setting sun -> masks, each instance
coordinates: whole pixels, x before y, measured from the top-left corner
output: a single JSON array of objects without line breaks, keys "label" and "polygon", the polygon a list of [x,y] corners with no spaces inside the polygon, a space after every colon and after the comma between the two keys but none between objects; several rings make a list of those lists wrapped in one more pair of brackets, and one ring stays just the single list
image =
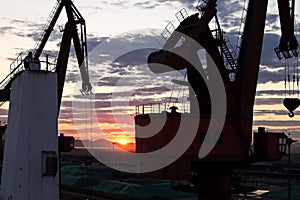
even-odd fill
[{"label": "setting sun", "polygon": [[117,141],[119,144],[123,145],[127,145],[129,143],[128,140],[124,139],[121,139]]}]

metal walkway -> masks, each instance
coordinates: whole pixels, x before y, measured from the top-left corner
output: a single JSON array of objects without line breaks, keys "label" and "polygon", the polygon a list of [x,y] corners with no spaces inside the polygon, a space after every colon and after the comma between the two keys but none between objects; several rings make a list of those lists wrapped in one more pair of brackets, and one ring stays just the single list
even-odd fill
[{"label": "metal walkway", "polygon": [[[11,85],[13,81],[17,76],[19,74],[23,71],[25,70],[24,64],[24,60],[28,53],[26,52],[21,52],[17,57],[10,65],[10,72],[0,83],[0,106],[2,106],[5,102],[9,101]],[[46,71],[54,71],[56,66],[56,57],[47,55],[48,54],[42,54],[41,56],[41,60],[37,60],[41,65],[41,69],[39,70]],[[32,60],[33,63],[36,60]]]}]

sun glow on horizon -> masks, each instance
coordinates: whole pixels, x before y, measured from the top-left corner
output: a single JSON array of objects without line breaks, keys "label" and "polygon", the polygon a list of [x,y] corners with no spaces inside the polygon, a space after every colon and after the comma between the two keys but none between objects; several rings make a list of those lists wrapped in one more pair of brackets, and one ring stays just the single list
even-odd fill
[{"label": "sun glow on horizon", "polygon": [[116,142],[122,145],[126,145],[130,142],[126,139],[118,139]]}]

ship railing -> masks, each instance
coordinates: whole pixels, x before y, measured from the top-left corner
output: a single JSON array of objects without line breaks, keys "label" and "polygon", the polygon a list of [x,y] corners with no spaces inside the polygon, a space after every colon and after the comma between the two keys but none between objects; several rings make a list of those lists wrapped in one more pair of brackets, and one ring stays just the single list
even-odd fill
[{"label": "ship railing", "polygon": [[190,103],[188,102],[181,103],[177,102],[178,103],[170,102],[167,102],[163,103],[150,103],[138,105],[135,108],[135,113],[136,115],[153,114],[158,114],[163,112],[170,111],[170,107],[174,106],[178,107],[177,112],[182,113],[189,113],[190,111]]},{"label": "ship railing", "polygon": [[[13,61],[10,65],[10,72],[0,83],[0,89],[4,89],[5,87],[15,76],[17,74],[20,72],[25,70],[24,61],[25,57],[29,54],[26,52],[21,52]],[[56,68],[56,57],[48,54],[43,54],[42,53],[39,60],[34,60],[28,61],[34,63],[38,62],[40,65],[40,70],[45,71],[50,71],[54,72]]]}]

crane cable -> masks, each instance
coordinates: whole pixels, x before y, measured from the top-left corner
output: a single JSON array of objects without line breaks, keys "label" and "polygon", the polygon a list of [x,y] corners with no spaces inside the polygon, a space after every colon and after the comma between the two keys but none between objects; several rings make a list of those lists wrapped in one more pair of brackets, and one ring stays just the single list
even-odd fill
[{"label": "crane cable", "polygon": [[287,62],[285,58],[285,64],[284,71],[285,73],[284,82],[285,94],[285,98],[287,98],[287,73],[286,62]]},{"label": "crane cable", "polygon": [[[175,91],[175,84],[177,83],[174,82],[172,87],[171,94],[169,98],[168,104],[167,108],[168,107],[170,106],[174,91]],[[176,74],[175,80],[177,80],[177,78],[179,74],[178,70]]]},{"label": "crane cable", "polygon": [[[185,106],[184,102],[185,104],[184,100],[185,90],[183,87],[185,86],[182,85],[179,89],[178,94],[178,98],[177,96],[178,100],[181,92],[182,90],[182,94],[181,107],[183,108],[183,112],[185,112],[185,108],[184,104]],[[187,71],[186,71],[183,77],[183,80],[186,81],[187,73]]]},{"label": "crane cable", "polygon": [[297,81],[296,79],[297,83],[297,98],[299,98],[299,68],[298,70],[299,64],[297,56],[295,59],[296,59],[296,77]]},{"label": "crane cable", "polygon": [[[296,78],[295,76],[297,87],[297,97],[299,100],[299,71],[298,66],[299,68],[299,64],[298,60],[299,62],[298,56],[295,56],[294,67],[296,70]],[[294,30],[296,33],[295,35],[297,41],[297,38],[299,38],[299,29],[296,19],[294,15],[295,15],[294,10],[295,12],[295,1],[292,1],[292,5],[293,9],[292,10],[292,14],[294,26]],[[296,51],[298,51],[299,54],[299,45]]]},{"label": "crane cable", "polygon": [[[86,152],[87,152],[86,157],[85,169],[87,177],[88,177],[87,186],[86,188],[91,192],[93,193],[94,191],[94,179],[95,179],[93,171],[93,164],[92,166],[94,148],[93,141],[94,140],[93,135],[92,129],[93,117],[92,109],[93,101],[92,103],[93,97],[92,99],[92,94],[83,95],[85,96],[85,139],[88,140],[89,138],[90,142],[90,145],[87,147]],[[90,102],[90,105],[88,105],[88,102]]]},{"label": "crane cable", "polygon": [[[174,101],[171,103],[173,103],[172,106],[176,105],[174,104],[177,103],[179,103],[178,98],[179,100],[180,96],[181,91],[183,91],[182,95],[182,99],[180,103],[181,103],[183,109],[184,107],[185,109],[184,104],[184,91],[186,91],[182,88],[185,86],[181,85],[180,85],[178,90],[177,97],[177,99],[175,103]],[[175,92],[175,87],[176,83],[174,81],[173,86],[171,92],[171,94],[169,98],[168,105],[167,107],[170,107],[171,102],[173,95]],[[185,71],[183,78],[184,82],[187,78],[187,71]],[[178,70],[176,74],[175,80],[177,80],[180,72]]]},{"label": "crane cable", "polygon": [[286,64],[287,72],[288,88],[288,96],[291,96],[291,86],[290,81],[291,83],[290,75],[290,71],[289,60],[287,59],[285,59],[286,63],[285,61]]},{"label": "crane cable", "polygon": [[[295,71],[294,76],[296,77],[293,77],[295,82],[296,82],[297,96],[298,100],[299,98],[299,58],[296,56],[295,55],[294,62],[294,69]],[[295,1],[292,2],[293,6],[292,15],[294,23],[294,31],[296,32],[295,35],[296,39],[299,38],[299,31],[298,27],[299,29],[295,16],[294,18]],[[298,55],[299,53],[299,45],[297,49],[296,52],[297,50],[297,55]]]},{"label": "crane cable", "polygon": [[[93,155],[94,153],[94,149],[93,140],[94,140],[93,136],[93,132],[92,128],[93,124],[92,125],[93,121],[93,115],[92,110],[93,112],[92,107],[93,103],[92,100],[93,102],[92,94],[87,95],[91,98],[89,100],[90,104],[90,108],[89,110],[90,118],[90,122],[89,126],[90,132],[91,148],[91,151]],[[94,181],[93,181],[95,177],[94,175],[93,164],[91,167],[91,178],[92,176],[91,183],[91,191],[94,192]]]},{"label": "crane cable", "polygon": [[[299,95],[299,71],[298,67],[299,67],[298,62],[299,46],[297,46],[297,49],[287,49],[286,52],[283,52],[283,56],[285,57],[285,64],[284,68],[285,74],[284,82],[285,92],[285,98],[283,102],[283,104],[289,111],[289,117],[294,117],[294,110],[298,108],[300,104]],[[298,35],[299,30],[297,29],[297,25],[296,21],[294,17],[294,2],[293,0],[292,12],[292,16],[294,28],[294,37],[298,38],[299,34]]]}]

